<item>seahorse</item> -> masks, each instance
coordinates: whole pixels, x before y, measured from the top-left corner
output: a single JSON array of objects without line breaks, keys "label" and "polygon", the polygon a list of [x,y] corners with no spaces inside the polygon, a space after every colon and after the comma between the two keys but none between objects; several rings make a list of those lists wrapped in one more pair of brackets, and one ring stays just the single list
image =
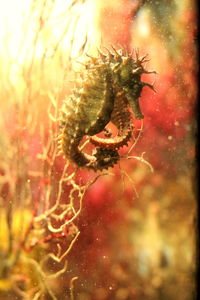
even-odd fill
[{"label": "seahorse", "polygon": [[[108,54],[104,54],[99,50],[99,57],[90,57],[86,63],[82,81],[77,81],[72,95],[67,98],[63,103],[60,119],[61,123],[62,131],[60,138],[62,150],[65,156],[79,167],[83,167],[95,170],[99,170],[106,169],[113,166],[120,158],[118,153],[118,149],[127,144],[131,137],[132,133],[132,128],[129,108],[131,108],[136,119],[142,119],[143,115],[140,109],[139,100],[143,86],[147,86],[154,90],[153,85],[141,81],[141,75],[144,73],[156,73],[146,71],[142,65],[146,60],[146,55],[140,59],[136,51],[136,59],[132,59],[132,54],[126,55],[119,53],[113,46],[113,54],[108,49]],[[115,138],[107,139],[101,139],[95,135],[101,132],[110,121],[114,123],[118,130],[118,134]],[[96,152],[90,155],[80,150],[79,145],[82,139],[85,135],[90,136],[90,142],[97,147]]]}]

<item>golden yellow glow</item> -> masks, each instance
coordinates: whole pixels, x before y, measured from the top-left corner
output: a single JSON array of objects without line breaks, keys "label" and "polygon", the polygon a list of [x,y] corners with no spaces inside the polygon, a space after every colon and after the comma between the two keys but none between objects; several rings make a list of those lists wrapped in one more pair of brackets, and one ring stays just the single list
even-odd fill
[{"label": "golden yellow glow", "polygon": [[[15,237],[20,237],[20,239],[22,239],[24,234],[28,227],[31,219],[32,215],[31,211],[27,209],[23,209],[25,210],[16,210],[14,213],[12,227],[13,232],[12,232]],[[1,229],[0,240],[1,250],[3,249],[4,251],[8,249],[9,245],[8,246],[9,240],[9,230],[8,228],[6,211],[2,209],[0,211],[0,231]]]},{"label": "golden yellow glow", "polygon": [[22,110],[31,109],[35,114],[35,125],[40,117],[46,112],[49,101],[49,95],[58,98],[58,91],[62,90],[63,86],[68,84],[75,73],[68,70],[77,70],[82,66],[75,61],[83,61],[85,52],[92,54],[96,50],[100,43],[100,35],[98,29],[99,0],[88,0],[84,1],[80,0],[22,0],[18,1],[14,0],[0,0],[0,74],[1,78],[0,85],[0,91],[2,99],[7,99],[0,102],[0,108],[2,116],[4,117],[4,112],[8,111],[10,104],[13,108],[13,103],[20,103]]},{"label": "golden yellow glow", "polygon": [[148,38],[151,33],[151,31],[149,19],[149,11],[147,10],[142,11],[139,15],[138,26],[138,34],[140,34],[140,36],[144,38]]},{"label": "golden yellow glow", "polygon": [[[3,54],[7,54],[6,57],[12,59],[21,58],[18,52],[23,42],[26,38],[26,34],[27,24],[25,24],[27,17],[27,12],[31,2],[30,0],[26,0],[16,1],[10,0],[6,1],[0,0],[0,35],[1,51]],[[28,42],[27,45],[28,47]]]},{"label": "golden yellow glow", "polygon": [[16,73],[17,66],[29,63],[33,60],[42,58],[43,56],[50,57],[58,50],[62,52],[64,57],[68,56],[75,57],[79,55],[80,49],[86,40],[87,35],[88,46],[86,50],[90,51],[98,45],[99,37],[97,33],[96,17],[97,5],[98,1],[89,0],[84,3],[77,0],[74,5],[72,0],[65,1],[61,0],[47,1],[19,0],[21,1],[10,0],[6,1],[0,0],[0,42],[1,46],[0,53],[0,59],[4,58],[15,64],[13,68]]}]

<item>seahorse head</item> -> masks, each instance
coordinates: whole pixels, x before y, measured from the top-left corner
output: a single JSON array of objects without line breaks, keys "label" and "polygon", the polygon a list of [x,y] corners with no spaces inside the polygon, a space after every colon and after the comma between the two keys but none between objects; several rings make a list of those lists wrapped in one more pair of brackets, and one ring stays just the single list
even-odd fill
[{"label": "seahorse head", "polygon": [[113,67],[113,75],[115,84],[119,90],[123,91],[124,94],[128,101],[128,102],[132,109],[136,119],[141,119],[143,118],[143,114],[141,112],[139,104],[139,99],[142,89],[144,85],[141,81],[141,76],[144,71],[142,64],[138,61],[129,56],[121,56],[121,58]]}]

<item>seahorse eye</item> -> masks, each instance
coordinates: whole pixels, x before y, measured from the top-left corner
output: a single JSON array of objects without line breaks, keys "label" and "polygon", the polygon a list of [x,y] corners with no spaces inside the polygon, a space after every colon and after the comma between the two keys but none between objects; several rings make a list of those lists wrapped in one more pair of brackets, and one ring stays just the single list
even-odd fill
[{"label": "seahorse eye", "polygon": [[126,82],[130,80],[131,74],[131,70],[125,66],[125,67],[121,69],[120,75],[122,82],[126,83]]},{"label": "seahorse eye", "polygon": [[118,84],[123,86],[128,84],[129,83],[130,83],[132,76],[133,78],[132,71],[132,67],[130,62],[127,58],[127,60],[120,64],[116,70]]}]

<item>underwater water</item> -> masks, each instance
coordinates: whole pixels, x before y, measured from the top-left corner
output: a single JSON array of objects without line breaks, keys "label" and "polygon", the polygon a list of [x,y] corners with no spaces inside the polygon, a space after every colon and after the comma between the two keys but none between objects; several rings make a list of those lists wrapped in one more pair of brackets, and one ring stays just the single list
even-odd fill
[{"label": "underwater water", "polygon": [[[0,21],[0,73],[2,79],[0,83],[0,244],[0,299],[13,300],[21,299],[118,300],[196,300],[197,189],[196,156],[197,42],[197,25],[195,0],[131,1],[127,0],[109,1],[92,0],[60,1],[20,1],[20,5],[13,1],[0,1],[1,16]],[[113,83],[109,85],[109,75],[104,82],[101,76],[97,79],[99,56],[106,55],[104,70],[121,70],[121,78],[126,78],[128,71],[123,69],[115,49],[121,57],[130,57],[140,65],[140,58],[148,54],[143,65],[145,70],[157,72],[148,74],[143,73],[136,83],[145,82],[149,85],[142,88],[139,99],[139,106],[144,118],[138,117],[121,92],[115,88],[112,95]],[[84,131],[86,125],[96,121],[89,75],[103,94],[95,108],[103,107],[107,100],[119,101],[113,114],[107,111],[115,108],[105,106],[103,117],[108,118],[108,123],[98,125],[95,134]],[[83,100],[87,104],[78,111],[78,103]],[[119,65],[109,56],[109,52],[119,60]],[[87,94],[86,100],[80,97],[83,89]],[[86,154],[90,163],[81,156]],[[80,158],[84,164],[79,167]]]}]

